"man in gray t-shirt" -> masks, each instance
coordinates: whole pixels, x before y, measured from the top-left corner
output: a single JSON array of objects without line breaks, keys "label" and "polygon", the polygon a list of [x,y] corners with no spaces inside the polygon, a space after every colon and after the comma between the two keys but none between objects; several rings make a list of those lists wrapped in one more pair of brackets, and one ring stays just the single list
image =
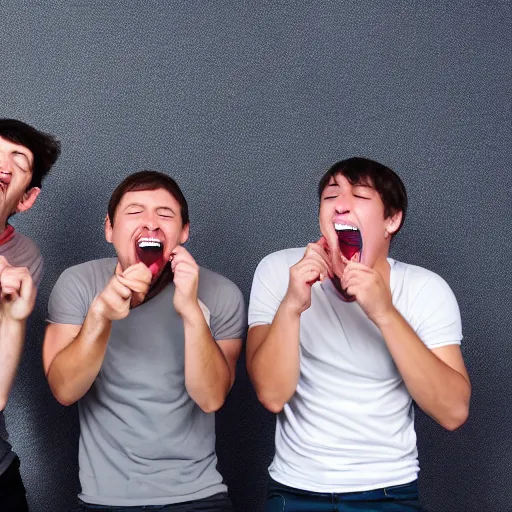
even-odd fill
[{"label": "man in gray t-shirt", "polygon": [[59,143],[51,136],[40,132],[20,121],[9,119],[0,119],[0,509],[4,512],[28,510],[24,489],[19,470],[19,461],[9,443],[3,414],[21,357],[25,335],[26,320],[33,310],[37,288],[41,276],[42,260],[38,249],[30,239],[14,230],[7,221],[14,213],[28,210],[34,203],[40,191],[41,182],[57,159],[60,151]]},{"label": "man in gray t-shirt", "polygon": [[214,411],[221,407],[233,383],[246,322],[243,298],[237,287],[221,275],[199,266],[182,244],[188,239],[189,223],[187,202],[177,184],[165,174],[145,170],[128,177],[115,190],[109,203],[105,238],[114,245],[118,257],[90,261],[67,269],[59,278],[49,300],[48,323],[43,352],[44,367],[53,394],[64,406],[78,402],[80,422],[79,458],[81,490],[80,510],[110,510],[110,506],[122,506],[134,511],[155,507],[161,510],[231,511],[232,507],[220,474],[216,470]]}]

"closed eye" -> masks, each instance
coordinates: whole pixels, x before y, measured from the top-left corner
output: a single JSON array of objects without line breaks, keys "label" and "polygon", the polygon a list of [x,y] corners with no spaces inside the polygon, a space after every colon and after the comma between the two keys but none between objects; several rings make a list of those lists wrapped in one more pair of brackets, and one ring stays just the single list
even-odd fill
[{"label": "closed eye", "polygon": [[127,215],[136,215],[142,213],[142,211],[134,211],[130,212],[127,212]]},{"label": "closed eye", "polygon": [[30,165],[27,159],[26,155],[20,152],[13,152],[14,162],[15,162],[17,167],[23,171],[28,173]]},{"label": "closed eye", "polygon": [[354,197],[362,199],[368,200],[372,199],[369,197],[362,196],[355,194],[353,194]]},{"label": "closed eye", "polygon": [[338,197],[339,196],[336,195],[332,196],[328,196],[324,197],[324,200],[330,199],[334,199]]}]

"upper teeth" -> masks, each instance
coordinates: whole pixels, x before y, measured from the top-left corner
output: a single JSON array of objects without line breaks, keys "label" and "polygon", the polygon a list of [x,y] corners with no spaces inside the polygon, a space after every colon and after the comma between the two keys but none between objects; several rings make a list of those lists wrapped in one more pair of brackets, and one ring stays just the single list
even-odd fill
[{"label": "upper teeth", "polygon": [[139,239],[138,243],[139,247],[159,247],[163,244],[162,243],[159,239],[153,238],[144,237],[144,238]]},{"label": "upper teeth", "polygon": [[359,229],[354,226],[352,226],[344,224],[335,223],[334,226],[336,231],[343,230],[356,230]]}]

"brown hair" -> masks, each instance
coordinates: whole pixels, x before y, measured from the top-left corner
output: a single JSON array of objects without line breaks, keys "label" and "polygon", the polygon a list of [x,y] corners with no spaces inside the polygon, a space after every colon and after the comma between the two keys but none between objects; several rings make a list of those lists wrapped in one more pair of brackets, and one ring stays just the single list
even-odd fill
[{"label": "brown hair", "polygon": [[319,199],[325,188],[329,183],[330,179],[338,174],[343,175],[349,182],[352,185],[362,184],[370,186],[377,191],[384,205],[384,217],[388,218],[399,212],[402,212],[402,217],[400,225],[393,236],[397,235],[404,223],[408,204],[406,189],[400,177],[391,169],[375,161],[360,157],[353,157],[336,163],[328,169],[319,182],[318,191]]},{"label": "brown hair", "polygon": [[34,187],[41,187],[43,178],[46,176],[60,155],[60,143],[56,138],[51,135],[44,133],[25,123],[14,119],[0,119],[0,137],[1,137],[11,142],[25,147],[32,152],[34,159],[32,167],[32,178],[27,190]]},{"label": "brown hair", "polygon": [[189,215],[187,202],[178,184],[169,176],[163,173],[155,171],[145,170],[134,173],[127,177],[116,187],[111,196],[108,206],[108,216],[113,227],[115,212],[122,198],[128,192],[137,191],[165,189],[179,202],[181,209],[182,224],[185,225],[189,223]]}]

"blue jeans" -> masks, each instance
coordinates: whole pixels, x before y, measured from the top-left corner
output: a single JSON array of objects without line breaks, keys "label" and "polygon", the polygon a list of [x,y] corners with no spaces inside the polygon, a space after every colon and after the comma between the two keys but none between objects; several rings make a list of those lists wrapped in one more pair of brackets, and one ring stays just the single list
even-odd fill
[{"label": "blue jeans", "polygon": [[77,508],[73,509],[73,512],[167,512],[233,512],[233,507],[227,493],[219,493],[209,497],[189,502],[164,505],[128,506],[115,506],[97,505],[86,503],[80,500]]},{"label": "blue jeans", "polygon": [[270,479],[267,496],[265,512],[380,512],[415,512],[422,511],[418,496],[417,481],[408,484],[361,492],[341,493],[319,493],[301,490],[289,487]]}]

